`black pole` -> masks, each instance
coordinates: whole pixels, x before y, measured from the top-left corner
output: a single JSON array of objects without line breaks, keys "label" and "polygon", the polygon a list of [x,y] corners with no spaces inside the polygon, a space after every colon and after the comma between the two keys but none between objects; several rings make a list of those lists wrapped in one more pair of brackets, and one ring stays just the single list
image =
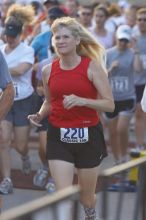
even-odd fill
[{"label": "black pole", "polygon": [[108,177],[103,177],[102,183],[103,181],[102,199],[101,203],[102,207],[102,218],[105,220],[107,220],[108,213],[106,212],[108,212],[107,208],[108,210],[108,191],[107,193],[108,183],[109,182],[108,179],[109,181]]},{"label": "black pole", "polygon": [[141,202],[142,216],[142,220],[146,220],[146,163],[141,166],[141,171],[142,185],[142,195]]},{"label": "black pole", "polygon": [[120,182],[121,186],[121,188],[119,190],[119,196],[117,206],[115,218],[115,220],[120,220],[121,218],[122,209],[123,205],[124,195],[124,182],[126,178],[126,173],[127,175],[126,171],[123,171],[121,174]]}]

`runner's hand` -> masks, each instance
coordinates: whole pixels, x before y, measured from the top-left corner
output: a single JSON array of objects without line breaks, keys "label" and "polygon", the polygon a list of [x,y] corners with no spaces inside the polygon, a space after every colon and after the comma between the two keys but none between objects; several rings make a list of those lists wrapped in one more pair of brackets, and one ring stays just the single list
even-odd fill
[{"label": "runner's hand", "polygon": [[118,67],[119,65],[119,61],[113,61],[112,66],[111,64],[111,68],[112,70]]},{"label": "runner's hand", "polygon": [[65,109],[70,109],[76,106],[85,106],[85,98],[79,97],[73,94],[69,95],[65,95],[62,97],[64,97],[63,101],[63,105]]},{"label": "runner's hand", "polygon": [[35,113],[37,114],[28,115],[28,118],[31,124],[37,126],[37,127],[41,127],[42,125],[41,123],[40,125],[41,118],[39,113]]}]

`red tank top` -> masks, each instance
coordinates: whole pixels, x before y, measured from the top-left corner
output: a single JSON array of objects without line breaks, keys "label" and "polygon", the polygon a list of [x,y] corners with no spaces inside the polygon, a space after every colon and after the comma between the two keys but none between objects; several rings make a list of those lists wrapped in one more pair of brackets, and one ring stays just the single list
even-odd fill
[{"label": "red tank top", "polygon": [[88,78],[87,73],[88,67],[91,60],[87,57],[81,57],[81,61],[80,64],[73,69],[69,70],[65,70],[61,69],[59,63],[59,59],[55,60],[52,64],[52,67],[48,84],[50,92],[51,102],[51,111],[48,119],[50,123],[56,127],[73,128],[89,127],[97,124],[99,120],[99,117],[97,111],[87,107],[81,107],[77,106],[72,108],[68,110],[63,107],[63,96],[72,94],[76,95],[80,97],[95,99],[97,98],[97,91],[92,83]]}]

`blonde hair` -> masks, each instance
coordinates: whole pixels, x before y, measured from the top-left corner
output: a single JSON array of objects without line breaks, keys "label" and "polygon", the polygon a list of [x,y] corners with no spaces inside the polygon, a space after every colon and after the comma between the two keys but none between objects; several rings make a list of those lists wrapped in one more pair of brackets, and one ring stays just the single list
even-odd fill
[{"label": "blonde hair", "polygon": [[141,14],[146,14],[146,8],[144,7],[145,8],[140,8],[137,12],[136,16],[137,14],[137,16]]},{"label": "blonde hair", "polygon": [[109,15],[110,16],[120,16],[121,15],[120,8],[118,5],[119,4],[113,3],[111,3],[108,9]]},{"label": "blonde hair", "polygon": [[86,56],[93,60],[95,60],[103,66],[105,70],[105,50],[103,46],[95,40],[95,39],[88,30],[81,25],[75,18],[67,17],[61,17],[63,18],[59,18],[54,21],[51,27],[51,30],[53,34],[56,32],[59,27],[65,27],[71,31],[73,36],[75,37],[79,37],[80,38],[80,42],[78,46],[77,47],[77,54],[81,56]]},{"label": "blonde hair", "polygon": [[17,24],[18,25],[29,25],[33,23],[35,17],[35,13],[33,7],[30,5],[24,6],[17,4],[12,4],[14,5],[10,6],[9,10],[8,10],[5,22],[6,23],[12,22]]}]

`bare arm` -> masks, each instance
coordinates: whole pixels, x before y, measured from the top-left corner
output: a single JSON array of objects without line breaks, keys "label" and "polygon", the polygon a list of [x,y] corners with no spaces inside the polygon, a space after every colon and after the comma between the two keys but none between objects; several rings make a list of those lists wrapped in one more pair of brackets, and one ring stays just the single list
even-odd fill
[{"label": "bare arm", "polygon": [[51,65],[47,65],[43,70],[43,84],[44,90],[45,100],[42,105],[40,109],[36,114],[30,115],[29,114],[28,118],[33,125],[38,126],[43,126],[40,123],[42,119],[43,119],[49,115],[50,109],[50,97],[48,85],[49,76],[50,76]]},{"label": "bare arm", "polygon": [[119,67],[119,62],[120,61],[117,60],[113,61],[110,67],[108,68],[110,69],[107,69],[108,74],[111,74],[112,71]]},{"label": "bare arm", "polygon": [[143,69],[143,65],[141,60],[139,51],[135,51],[134,54],[134,58],[133,67],[136,73],[137,72],[141,72]]},{"label": "bare arm", "polygon": [[141,72],[143,70],[143,66],[140,56],[139,48],[137,46],[137,40],[136,39],[132,39],[132,43],[131,43],[133,51],[134,51],[134,58],[133,67],[135,72]]},{"label": "bare arm", "polygon": [[111,112],[114,111],[114,102],[113,97],[109,83],[107,75],[103,68],[99,65],[93,61],[90,64],[88,72],[88,77],[90,81],[92,81],[99,94],[100,98],[98,96],[97,99],[90,99],[86,98],[78,97],[73,94],[69,96],[65,96],[63,101],[64,105],[65,108],[69,109],[75,106],[85,106],[96,110],[99,111]]},{"label": "bare arm", "polygon": [[43,86],[44,90],[45,100],[40,110],[39,109],[39,113],[42,119],[43,118],[44,118],[48,116],[50,111],[50,94],[48,84],[48,82],[51,70],[51,65],[48,65],[43,69],[43,73],[42,77],[43,81]]},{"label": "bare arm", "polygon": [[141,102],[142,109],[145,113],[146,111],[146,86],[143,93],[143,96]]},{"label": "bare arm", "polygon": [[9,68],[9,70],[12,76],[18,76],[22,75],[29,70],[32,66],[32,64],[28,63],[21,63],[15,67],[11,68]]},{"label": "bare arm", "polygon": [[39,96],[43,96],[44,94],[44,89],[43,85],[42,80],[38,80],[37,83],[36,87],[36,91]]},{"label": "bare arm", "polygon": [[101,66],[101,65],[96,64],[93,60],[90,65],[88,73],[89,73],[89,78],[93,83],[99,94],[100,98],[100,99],[95,100],[89,99],[86,100],[86,102],[85,106],[88,107],[95,109],[98,111],[102,111],[111,112],[114,110],[114,101],[111,89],[109,83],[107,75],[104,70]]},{"label": "bare arm", "polygon": [[0,122],[3,119],[10,109],[13,103],[14,99],[14,93],[15,95],[13,84],[11,83],[9,83],[2,93],[1,97],[0,98]]}]

